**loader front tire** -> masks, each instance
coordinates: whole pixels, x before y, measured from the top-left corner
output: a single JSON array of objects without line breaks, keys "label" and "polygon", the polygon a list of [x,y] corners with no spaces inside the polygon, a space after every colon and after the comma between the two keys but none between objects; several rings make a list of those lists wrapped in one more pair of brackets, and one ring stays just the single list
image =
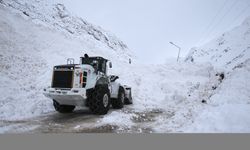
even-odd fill
[{"label": "loader front tire", "polygon": [[90,99],[88,103],[89,105],[90,110],[95,114],[99,115],[103,115],[107,114],[110,108],[110,93],[107,85],[97,85],[90,95]]},{"label": "loader front tire", "polygon": [[123,108],[125,100],[125,93],[123,89],[123,88],[120,87],[118,93],[118,98],[116,99],[112,99],[112,107],[115,109],[119,109]]},{"label": "loader front tire", "polygon": [[126,105],[133,104],[132,93],[132,91],[130,89],[129,96],[130,97],[125,98],[125,103]]}]

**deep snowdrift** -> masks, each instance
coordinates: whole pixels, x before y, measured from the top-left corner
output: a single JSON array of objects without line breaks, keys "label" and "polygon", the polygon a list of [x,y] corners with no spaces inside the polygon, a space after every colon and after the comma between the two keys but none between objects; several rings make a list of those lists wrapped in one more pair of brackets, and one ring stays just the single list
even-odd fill
[{"label": "deep snowdrift", "polygon": [[199,116],[195,119],[193,124],[184,129],[187,132],[246,132],[250,133],[250,115],[249,117],[250,109],[250,81],[249,83],[250,75],[250,61],[246,61],[243,65],[238,66],[230,73],[228,73],[226,79],[222,83],[217,89],[215,94],[210,98],[209,105],[204,110],[200,112]]},{"label": "deep snowdrift", "polygon": [[250,107],[250,90],[249,86],[250,82],[250,68],[249,70],[250,62],[250,17],[248,17],[241,25],[235,28],[231,31],[226,32],[220,37],[199,48],[193,48],[187,56],[186,61],[197,63],[208,62],[215,66],[219,67],[223,71],[225,75],[225,79],[220,86],[216,89],[216,93],[210,98],[210,102],[207,108],[203,110],[191,125],[184,130],[188,132],[250,132],[250,125],[249,127],[250,119],[249,113]]},{"label": "deep snowdrift", "polygon": [[120,127],[118,131],[122,132],[128,128],[132,130],[135,128],[139,128],[141,130],[149,130],[153,132],[158,132],[162,133],[167,132],[186,132],[182,128],[186,127],[186,125],[191,124],[196,116],[207,106],[206,102],[202,103],[203,100],[209,102],[209,99],[214,93],[213,87],[219,86],[220,82],[215,70],[211,65],[207,64],[193,65],[195,64],[171,62],[163,65],[139,66],[133,68],[134,75],[130,74],[131,78],[135,81],[130,83],[134,89],[134,96],[135,104],[127,109],[113,112],[100,120],[98,125],[107,124],[116,125]]}]

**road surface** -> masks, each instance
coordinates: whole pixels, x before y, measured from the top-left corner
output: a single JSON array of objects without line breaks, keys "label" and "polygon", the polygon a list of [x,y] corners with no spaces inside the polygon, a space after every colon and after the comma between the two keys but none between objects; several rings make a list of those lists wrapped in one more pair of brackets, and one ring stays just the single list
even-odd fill
[{"label": "road surface", "polygon": [[117,110],[111,109],[107,115],[108,115],[114,111],[121,111],[125,113],[133,113],[133,117],[130,119],[136,124],[131,127],[126,127],[121,129],[119,126],[115,125],[107,124],[103,124],[99,125],[99,121],[105,116],[101,115],[97,115],[91,114],[90,110],[77,110],[71,113],[67,114],[62,114],[55,112],[51,112],[42,116],[21,120],[13,120],[15,121],[7,120],[1,120],[0,123],[1,132],[4,133],[150,133],[154,132],[153,130],[152,123],[154,123],[156,117],[160,115],[170,115],[163,112],[162,110],[158,109],[142,112],[138,112],[134,111],[132,106],[126,106],[121,110]]}]

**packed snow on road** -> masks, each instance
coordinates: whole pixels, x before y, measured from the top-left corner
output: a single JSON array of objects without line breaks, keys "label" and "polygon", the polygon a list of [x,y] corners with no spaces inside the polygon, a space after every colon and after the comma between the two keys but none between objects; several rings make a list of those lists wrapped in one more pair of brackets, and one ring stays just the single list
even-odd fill
[{"label": "packed snow on road", "polygon": [[[51,4],[47,1],[27,0],[1,0],[0,5],[0,90],[1,95],[0,102],[0,133],[60,133],[64,132],[77,133],[109,132],[114,133],[158,133],[181,132],[250,132],[250,81],[250,18],[246,19],[241,25],[201,47],[193,48],[186,58],[182,58],[179,62],[169,59],[163,64],[153,65],[146,65],[138,63],[136,56],[125,44],[112,34],[73,15],[61,4]],[[68,57],[78,60],[84,53],[94,56],[103,56],[113,62],[113,67],[108,73],[119,75],[119,82],[132,87],[133,105],[127,105],[120,110],[112,109],[105,115],[94,115],[87,109],[77,108],[74,112],[67,114],[60,114],[54,110],[51,99],[47,98],[43,95],[43,89],[51,84],[53,66],[66,63]],[[133,63],[128,63],[130,58]]]}]

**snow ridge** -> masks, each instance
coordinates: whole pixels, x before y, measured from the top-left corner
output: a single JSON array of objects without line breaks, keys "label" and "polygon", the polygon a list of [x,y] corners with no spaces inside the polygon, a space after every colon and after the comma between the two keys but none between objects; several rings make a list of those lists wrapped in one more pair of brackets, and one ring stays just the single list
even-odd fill
[{"label": "snow ridge", "polygon": [[109,47],[114,50],[118,49],[125,50],[128,48],[125,44],[112,34],[105,31],[99,27],[93,25],[89,23],[83,19],[72,15],[66,8],[63,4],[59,3],[52,3],[51,1],[43,0],[2,0],[0,3],[1,3],[6,6],[13,8],[32,20],[33,22],[38,23],[47,24],[47,26],[53,27],[59,30],[75,35],[79,37],[88,35],[95,39],[104,43]]}]

